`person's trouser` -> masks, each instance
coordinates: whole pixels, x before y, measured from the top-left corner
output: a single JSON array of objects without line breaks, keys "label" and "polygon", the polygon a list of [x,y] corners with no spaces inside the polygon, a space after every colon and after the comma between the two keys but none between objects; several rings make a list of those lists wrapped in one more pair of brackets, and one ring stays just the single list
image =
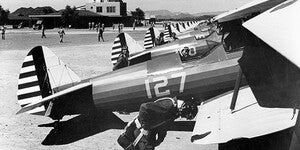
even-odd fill
[{"label": "person's trouser", "polygon": [[154,146],[150,145],[148,140],[147,136],[143,135],[139,141],[137,145],[134,146],[133,143],[137,137],[138,137],[141,132],[140,129],[141,125],[138,120],[134,120],[128,124],[126,128],[125,132],[120,135],[117,141],[118,141],[119,145],[121,146],[126,150],[154,150]]},{"label": "person's trouser", "polygon": [[60,35],[60,42],[63,42],[63,35]]},{"label": "person's trouser", "polygon": [[103,33],[101,34],[102,33],[98,34],[98,40],[100,43],[100,37],[103,41],[104,43]]}]

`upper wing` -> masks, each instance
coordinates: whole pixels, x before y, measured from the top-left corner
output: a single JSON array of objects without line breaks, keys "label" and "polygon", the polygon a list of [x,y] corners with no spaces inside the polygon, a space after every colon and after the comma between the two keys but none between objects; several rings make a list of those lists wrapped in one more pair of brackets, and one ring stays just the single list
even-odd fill
[{"label": "upper wing", "polygon": [[246,17],[251,14],[257,12],[262,12],[271,8],[285,1],[287,0],[255,0],[242,6],[238,8],[221,14],[213,18],[219,22],[224,22],[237,19]]},{"label": "upper wing", "polygon": [[300,24],[299,18],[300,2],[296,0],[291,1],[287,1],[273,8],[250,20],[244,23],[243,26],[245,27],[265,42],[296,65],[300,68],[300,57],[299,52],[300,48],[299,39],[300,32],[299,28]]},{"label": "upper wing", "polygon": [[295,125],[298,115],[298,111],[294,111],[293,109],[271,108],[264,108],[259,106],[250,88],[246,88],[239,91],[237,103],[235,109],[231,113],[230,104],[231,104],[232,92],[228,93],[216,98],[214,98],[206,103],[201,105],[199,109],[195,126],[193,132],[192,136],[191,141],[196,144],[205,144],[224,143],[229,141],[233,139],[242,138],[252,138],[272,133],[286,129]]}]

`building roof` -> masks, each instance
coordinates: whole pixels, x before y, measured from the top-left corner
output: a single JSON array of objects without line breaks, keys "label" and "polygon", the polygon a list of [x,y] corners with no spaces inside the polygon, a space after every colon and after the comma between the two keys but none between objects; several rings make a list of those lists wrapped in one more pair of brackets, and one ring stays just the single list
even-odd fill
[{"label": "building roof", "polygon": [[61,14],[49,14],[45,15],[29,15],[29,17],[34,18],[46,18],[57,17],[61,17]]},{"label": "building roof", "polygon": [[[77,10],[74,12],[78,13],[78,16],[81,17],[102,17],[103,15],[98,14],[91,11],[85,10]],[[61,17],[63,12],[63,10],[62,10],[52,13],[44,15],[29,15],[29,17],[36,18],[44,17],[42,18],[49,17]]]},{"label": "building roof", "polygon": [[78,16],[85,17],[97,17],[104,16],[99,14],[98,14],[94,12],[86,10],[76,10],[77,13],[78,11]]},{"label": "building roof", "polygon": [[13,14],[9,14],[8,17],[9,20],[32,20],[30,17],[26,16]]}]

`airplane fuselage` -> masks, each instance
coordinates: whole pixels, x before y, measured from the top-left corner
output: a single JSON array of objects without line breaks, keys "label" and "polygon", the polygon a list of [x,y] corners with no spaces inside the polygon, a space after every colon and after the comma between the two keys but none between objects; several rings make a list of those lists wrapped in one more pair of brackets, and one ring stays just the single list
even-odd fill
[{"label": "airplane fuselage", "polygon": [[185,47],[198,47],[202,46],[207,45],[206,39],[207,40],[211,40],[217,42],[221,42],[221,40],[220,36],[216,34],[216,32],[211,33],[207,38],[203,39],[197,39],[193,36],[177,40],[170,43],[165,44],[151,49],[145,50],[141,52],[135,53],[130,55],[129,59],[131,63],[129,64],[134,64],[132,65],[148,60],[153,59],[157,57],[171,53],[174,53],[179,51]]},{"label": "airplane fuselage", "polygon": [[158,98],[167,96],[171,97],[176,96],[181,99],[186,100],[190,100],[203,101],[207,99],[233,89],[236,78],[239,71],[239,67],[237,61],[243,52],[238,52],[230,54],[226,53],[221,45],[218,45],[210,54],[200,59],[195,60],[183,61],[179,53],[172,53],[138,64],[131,66],[91,79],[90,81],[93,85],[92,91],[93,95],[93,101],[96,107],[101,109],[118,110],[136,111],[141,103],[154,100]]}]

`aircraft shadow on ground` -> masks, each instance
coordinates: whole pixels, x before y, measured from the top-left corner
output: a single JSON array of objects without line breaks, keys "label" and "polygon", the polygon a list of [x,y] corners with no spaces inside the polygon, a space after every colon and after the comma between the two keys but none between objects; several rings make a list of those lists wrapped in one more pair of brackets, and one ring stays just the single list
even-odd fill
[{"label": "aircraft shadow on ground", "polygon": [[170,126],[169,131],[191,131],[189,132],[193,131],[194,125],[195,125],[195,121],[177,121],[175,122],[171,125]]},{"label": "aircraft shadow on ground", "polygon": [[[103,118],[95,116],[84,115],[80,115],[69,120],[60,122],[58,126],[57,127],[52,129],[50,132],[42,142],[43,145],[62,145],[72,143],[74,142],[85,138],[105,131],[111,129],[124,129],[126,123],[112,113],[110,113],[107,117]],[[54,127],[54,123],[50,123],[48,124],[44,124],[38,126],[40,127]]]},{"label": "aircraft shadow on ground", "polygon": [[[127,123],[128,122],[123,122],[122,120],[112,113],[110,113],[104,118],[103,118],[95,116],[84,115],[80,115],[69,120],[60,122],[58,126],[57,127],[52,129],[50,132],[42,142],[43,145],[60,145],[69,144],[85,138],[105,131],[111,129],[121,129],[123,130]],[[169,131],[192,131],[194,127],[195,123],[195,121],[177,121],[170,125]],[[55,123],[51,123],[47,124],[42,124],[38,126],[40,127],[54,127]]]}]

